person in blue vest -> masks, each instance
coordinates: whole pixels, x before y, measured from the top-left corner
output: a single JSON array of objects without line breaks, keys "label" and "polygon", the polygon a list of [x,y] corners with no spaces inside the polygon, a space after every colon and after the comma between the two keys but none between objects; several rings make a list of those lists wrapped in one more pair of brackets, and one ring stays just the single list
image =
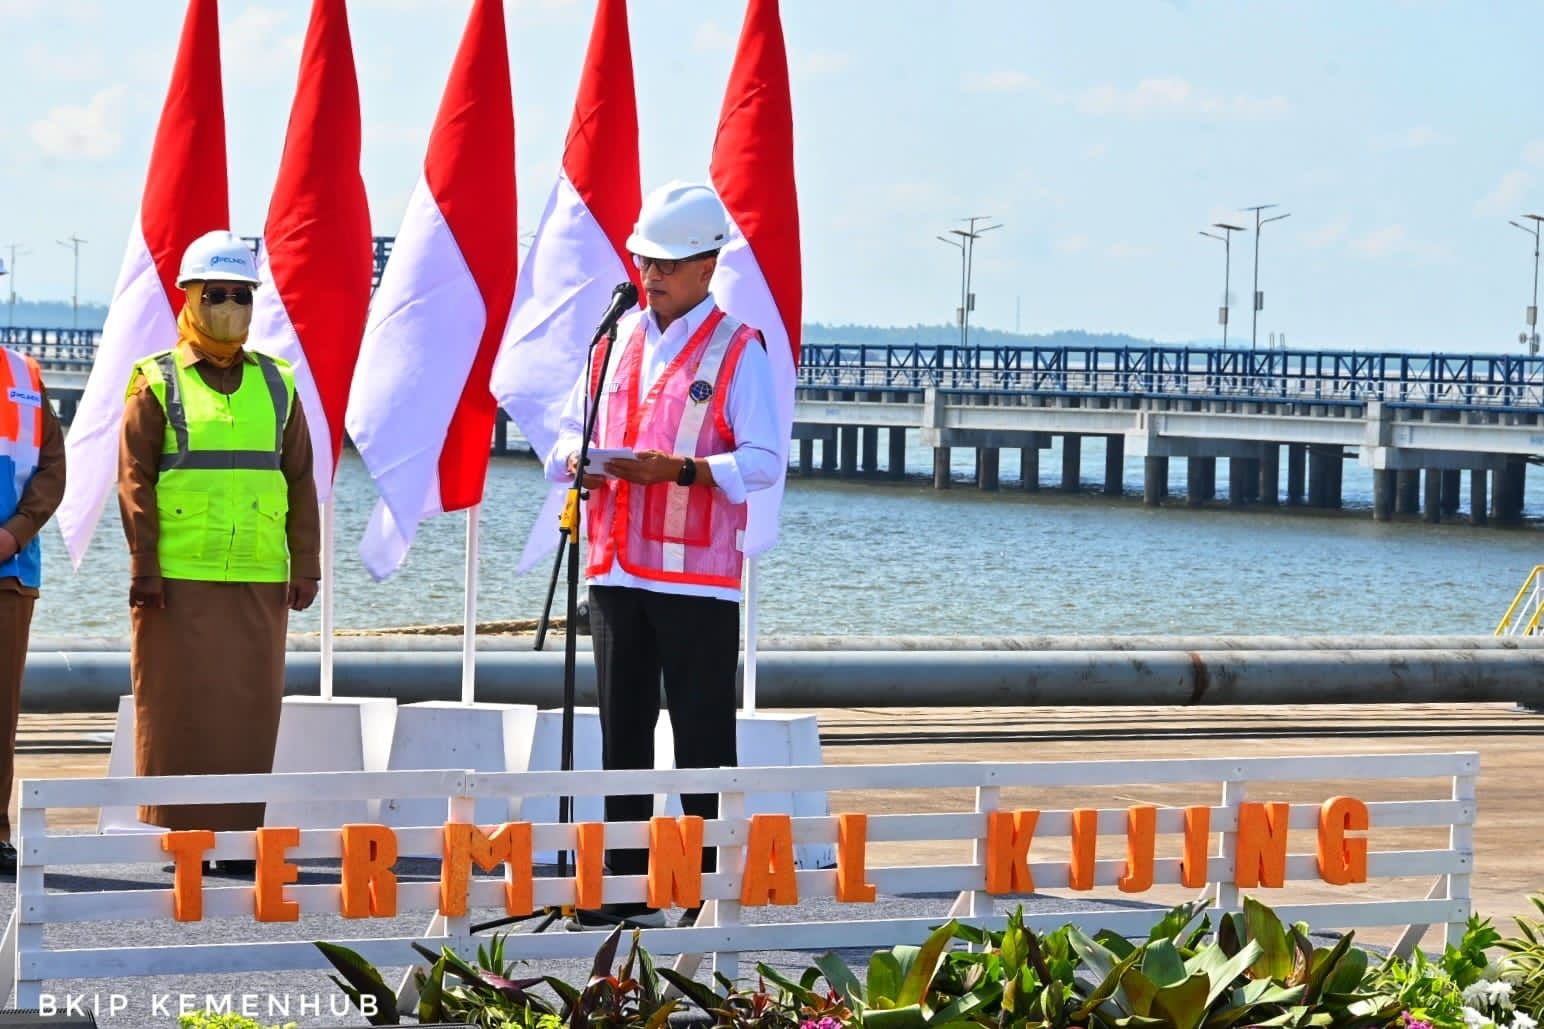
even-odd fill
[{"label": "person in blue vest", "polygon": [[[288,613],[307,609],[318,592],[320,531],[310,438],[289,364],[245,348],[258,274],[247,243],[224,230],[194,240],[182,259],[177,282],[186,292],[173,347],[138,362],[130,378],[120,445],[118,498],[130,554],[131,666],[136,718],[136,775],[267,773],[272,770],[283,692]],[[249,830],[263,825],[263,803],[141,806],[140,820],[169,829]],[[221,868],[234,873],[250,872],[250,861]]]},{"label": "person in blue vest", "polygon": [[0,874],[12,875],[16,872],[17,853],[11,841],[9,808],[13,786],[15,744],[22,683],[32,616],[41,583],[41,548],[38,534],[63,499],[66,477],[65,450],[62,429],[47,397],[39,365],[30,357],[0,346],[0,726],[6,734],[0,774]]}]

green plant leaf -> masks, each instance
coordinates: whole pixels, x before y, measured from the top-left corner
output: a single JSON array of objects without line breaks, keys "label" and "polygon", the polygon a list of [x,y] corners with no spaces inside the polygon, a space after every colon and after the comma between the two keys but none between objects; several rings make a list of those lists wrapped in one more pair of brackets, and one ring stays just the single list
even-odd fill
[{"label": "green plant leaf", "polygon": [[1294,949],[1280,920],[1270,908],[1250,896],[1245,895],[1243,906],[1243,916],[1247,939],[1259,944],[1263,952],[1261,956],[1250,968],[1254,978],[1290,979],[1294,968]]},{"label": "green plant leaf", "polygon": [[[1103,943],[1090,938],[1081,929],[1070,925],[1068,937],[1072,947],[1083,963],[1100,982],[1109,978],[1122,959]],[[1128,953],[1136,953],[1136,948],[1132,947]]]},{"label": "green plant leaf", "polygon": [[671,1000],[659,1006],[649,1018],[643,1029],[662,1029],[668,1022],[669,1015],[678,1007],[677,1001]]},{"label": "green plant leaf", "polygon": [[928,1021],[920,1005],[908,1005],[884,1010],[871,1009],[864,1014],[863,1023],[866,1029],[926,1029]]},{"label": "green plant leaf", "polygon": [[867,1005],[872,1008],[892,1008],[898,1006],[897,1001],[902,982],[903,972],[900,959],[894,951],[876,951],[871,957],[868,970],[867,985]]},{"label": "green plant leaf", "polygon": [[1207,977],[1204,973],[1196,973],[1177,983],[1159,989],[1153,999],[1152,1012],[1165,1018],[1177,1029],[1198,1029],[1207,1014],[1209,985]]},{"label": "green plant leaf", "polygon": [[1141,965],[1142,972],[1159,990],[1185,982],[1188,977],[1183,961],[1177,949],[1170,940],[1160,939],[1150,942],[1144,950]]},{"label": "green plant leaf", "polygon": [[953,938],[957,922],[953,919],[933,930],[920,948],[906,973],[897,998],[898,1005],[921,1004],[925,999],[929,989],[944,963],[945,955]]},{"label": "green plant leaf", "polygon": [[618,925],[611,932],[596,953],[590,976],[592,980],[609,976],[619,943],[622,926]]},{"label": "green plant leaf", "polygon": [[721,996],[710,987],[669,967],[659,967],[658,972],[662,978],[673,986],[695,1005],[705,1012],[710,1013],[724,1006],[726,998]]},{"label": "green plant leaf", "polygon": [[341,975],[352,991],[349,998],[357,1004],[361,996],[372,996],[375,1001],[376,1014],[366,1018],[373,1025],[393,1025],[400,1021],[395,991],[387,987],[376,968],[352,949],[317,940],[315,945]]},{"label": "green plant leaf", "polygon": [[418,1022],[428,1024],[445,1021],[444,1000],[444,978],[446,967],[445,958],[441,955],[419,982],[419,1001],[416,1011]]},{"label": "green plant leaf", "polygon": [[1234,982],[1249,969],[1260,956],[1261,949],[1256,941],[1250,941],[1240,952],[1230,957],[1224,954],[1219,946],[1212,945],[1197,953],[1185,966],[1192,974],[1199,972],[1206,976],[1210,985],[1206,998],[1206,1008],[1210,1008],[1220,995],[1231,989]]},{"label": "green plant leaf", "polygon": [[795,982],[777,969],[764,963],[759,963],[756,967],[759,974],[785,991],[800,1005],[811,1006],[819,1006],[823,999],[812,992],[814,981],[811,977],[811,971],[814,971],[818,979],[818,970],[806,970],[803,981]]},{"label": "green plant leaf", "polygon": [[855,1010],[866,1005],[866,995],[861,983],[842,959],[833,953],[828,953],[815,959],[814,963],[824,975],[828,985],[847,1005]]},{"label": "green plant leaf", "polygon": [[1146,1017],[1151,1014],[1153,1001],[1159,989],[1138,967],[1132,966],[1127,968],[1119,977],[1119,993],[1113,999],[1131,1015]]},{"label": "green plant leaf", "polygon": [[1000,1002],[1003,994],[1002,983],[990,983],[955,999],[937,1010],[930,1023],[937,1027],[947,1026],[954,1023],[968,1021],[973,1014]]}]

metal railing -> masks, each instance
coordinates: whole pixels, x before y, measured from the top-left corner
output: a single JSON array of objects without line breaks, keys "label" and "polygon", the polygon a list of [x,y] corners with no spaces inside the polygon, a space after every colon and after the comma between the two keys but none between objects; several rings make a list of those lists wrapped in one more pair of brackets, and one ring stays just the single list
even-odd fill
[{"label": "metal railing", "polygon": [[1539,634],[1541,618],[1544,614],[1544,571],[1544,564],[1533,568],[1495,630],[1495,636],[1531,636]]},{"label": "metal railing", "polygon": [[1353,404],[1380,401],[1394,406],[1501,409],[1544,413],[1544,358],[1503,355],[1367,353],[1344,351],[1255,352],[1196,347],[987,347],[808,344],[801,350],[800,386],[842,389],[941,389],[966,392],[1207,399],[1230,398],[1292,403]]}]

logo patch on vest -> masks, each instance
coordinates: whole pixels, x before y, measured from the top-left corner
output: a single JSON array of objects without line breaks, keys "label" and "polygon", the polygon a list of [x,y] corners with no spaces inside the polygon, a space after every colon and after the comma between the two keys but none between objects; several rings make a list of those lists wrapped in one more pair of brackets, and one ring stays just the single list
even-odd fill
[{"label": "logo patch on vest", "polygon": [[13,387],[8,389],[8,398],[10,402],[23,406],[34,407],[40,407],[42,403],[42,397],[40,392],[33,390],[26,390]]},{"label": "logo patch on vest", "polygon": [[713,395],[713,387],[709,382],[700,379],[692,383],[689,389],[689,396],[692,401],[698,404],[706,403]]}]

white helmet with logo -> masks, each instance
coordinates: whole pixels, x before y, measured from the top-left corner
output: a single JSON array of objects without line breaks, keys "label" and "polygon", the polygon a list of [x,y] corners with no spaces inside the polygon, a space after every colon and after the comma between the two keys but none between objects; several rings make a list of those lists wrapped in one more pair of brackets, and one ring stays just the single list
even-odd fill
[{"label": "white helmet with logo", "polygon": [[260,283],[252,250],[245,241],[227,230],[215,230],[202,235],[191,244],[183,254],[176,283],[178,287],[186,287],[190,282],[210,280],[243,282],[255,285]]},{"label": "white helmet with logo", "polygon": [[727,243],[729,230],[727,213],[715,192],[707,186],[677,180],[658,187],[643,201],[636,225],[626,244],[629,251],[640,256],[661,259],[681,259],[720,249]]}]

